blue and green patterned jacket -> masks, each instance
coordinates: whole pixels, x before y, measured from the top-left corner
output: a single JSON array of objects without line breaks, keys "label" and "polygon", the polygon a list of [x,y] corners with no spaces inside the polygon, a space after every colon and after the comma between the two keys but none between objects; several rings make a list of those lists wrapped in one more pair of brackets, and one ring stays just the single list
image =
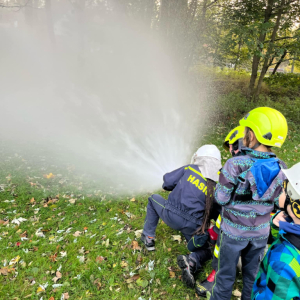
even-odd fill
[{"label": "blue and green patterned jacket", "polygon": [[222,217],[221,230],[228,236],[234,239],[241,240],[251,240],[264,239],[269,236],[270,224],[270,214],[274,207],[274,203],[278,203],[279,196],[282,192],[282,187],[285,176],[279,168],[286,168],[285,164],[277,158],[275,154],[271,152],[261,152],[246,148],[242,148],[243,155],[229,159],[223,167],[220,175],[219,182],[216,187],[215,196],[216,200],[222,207]]},{"label": "blue and green patterned jacket", "polygon": [[300,300],[300,225],[296,225],[288,222],[279,222],[279,228],[271,222],[271,231],[276,240],[272,245],[264,258],[262,262],[252,290],[252,300]]}]

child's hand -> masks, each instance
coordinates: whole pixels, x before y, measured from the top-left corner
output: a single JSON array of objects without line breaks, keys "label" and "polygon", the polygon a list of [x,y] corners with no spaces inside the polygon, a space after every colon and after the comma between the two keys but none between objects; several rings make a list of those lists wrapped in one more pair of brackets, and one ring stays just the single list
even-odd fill
[{"label": "child's hand", "polygon": [[273,224],[275,224],[278,228],[279,226],[279,221],[286,222],[286,218],[285,220],[286,216],[285,214],[282,210],[281,212],[276,215],[276,216],[273,220]]}]

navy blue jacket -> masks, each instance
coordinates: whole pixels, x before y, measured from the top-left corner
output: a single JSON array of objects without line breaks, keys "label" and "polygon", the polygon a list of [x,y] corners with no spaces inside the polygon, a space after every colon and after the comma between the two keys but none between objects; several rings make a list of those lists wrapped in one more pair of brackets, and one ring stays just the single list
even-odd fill
[{"label": "navy blue jacket", "polygon": [[163,178],[164,182],[162,188],[168,191],[172,191],[169,195],[165,208],[190,221],[199,225],[201,225],[205,210],[206,198],[207,190],[206,179],[201,173],[198,166],[191,164],[192,165],[187,165],[173,171],[165,174]]}]

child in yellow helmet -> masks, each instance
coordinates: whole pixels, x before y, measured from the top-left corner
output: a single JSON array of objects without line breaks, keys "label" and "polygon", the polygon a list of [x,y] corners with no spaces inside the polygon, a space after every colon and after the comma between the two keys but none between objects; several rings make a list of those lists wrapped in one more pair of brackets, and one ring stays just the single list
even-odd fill
[{"label": "child in yellow helmet", "polygon": [[[217,240],[219,234],[221,222],[221,213],[216,220],[216,224],[208,230],[210,238],[210,243],[214,245],[214,249],[212,263],[212,272],[208,275],[206,279],[201,282],[197,281],[196,284],[196,293],[202,297],[206,297],[207,292],[211,292],[213,286],[215,275],[217,270],[217,266],[219,251],[219,243]],[[224,141],[223,146],[225,150],[230,151],[233,157],[240,155],[243,145],[243,139],[244,135],[245,127],[241,126],[237,126],[229,132]]]},{"label": "child in yellow helmet", "polygon": [[243,155],[231,158],[225,164],[220,175],[219,182],[216,187],[215,197],[217,202],[222,206],[222,215],[221,230],[219,238],[220,242],[218,262],[218,270],[216,274],[210,300],[230,300],[236,273],[236,267],[240,254],[242,258],[243,288],[241,300],[250,300],[252,287],[258,270],[258,266],[268,239],[270,228],[269,224],[270,214],[274,207],[274,203],[278,203],[279,196],[282,192],[282,187],[285,176],[281,169],[287,168],[285,164],[277,158],[270,148],[275,147],[281,147],[287,135],[287,122],[283,115],[275,109],[264,107],[260,107],[251,111],[240,121],[240,125],[245,127]]}]

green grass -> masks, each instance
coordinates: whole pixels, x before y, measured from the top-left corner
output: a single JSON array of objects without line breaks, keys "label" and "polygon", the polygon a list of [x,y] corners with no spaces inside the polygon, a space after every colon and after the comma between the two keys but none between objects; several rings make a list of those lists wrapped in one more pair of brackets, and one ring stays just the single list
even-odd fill
[{"label": "green grass", "polygon": [[[188,253],[183,237],[181,243],[172,240],[172,235],[179,234],[161,222],[157,229],[157,251],[148,253],[144,248],[134,249],[133,241],[137,240],[135,231],[142,229],[146,211],[147,199],[150,194],[121,196],[116,194],[112,188],[105,189],[90,178],[77,173],[72,167],[62,164],[55,166],[50,159],[23,153],[10,153],[3,150],[1,154],[0,171],[0,185],[3,184],[3,190],[0,194],[0,220],[9,220],[7,225],[0,225],[0,269],[4,270],[11,260],[19,256],[19,261],[9,267],[14,269],[6,275],[0,275],[0,299],[62,299],[62,294],[67,293],[73,299],[196,299],[195,291],[184,286],[180,279],[181,272],[176,263],[176,255]],[[297,128],[293,127],[283,148],[276,153],[290,166],[299,161],[300,138]],[[221,150],[224,161],[230,157],[221,146],[229,128],[224,126],[217,126],[213,128],[214,134],[202,137],[204,142],[216,144]],[[199,273],[199,278],[203,279],[211,271],[210,262]],[[53,287],[57,269],[62,275],[56,283],[63,286]],[[21,217],[27,219],[19,225],[11,223],[13,219]],[[235,288],[241,289],[241,276],[238,276]],[[38,294],[38,287],[47,283],[48,287]],[[56,177],[48,179],[42,176],[52,172]],[[147,264],[154,260],[154,269],[150,271]],[[36,233],[40,227],[45,237],[39,237]],[[160,194],[167,198],[167,193],[159,190]],[[82,232],[77,237],[73,236],[76,231]],[[28,238],[21,241],[21,234]],[[75,203],[70,203],[70,199],[76,199]],[[136,201],[130,201],[134,197]]]}]

